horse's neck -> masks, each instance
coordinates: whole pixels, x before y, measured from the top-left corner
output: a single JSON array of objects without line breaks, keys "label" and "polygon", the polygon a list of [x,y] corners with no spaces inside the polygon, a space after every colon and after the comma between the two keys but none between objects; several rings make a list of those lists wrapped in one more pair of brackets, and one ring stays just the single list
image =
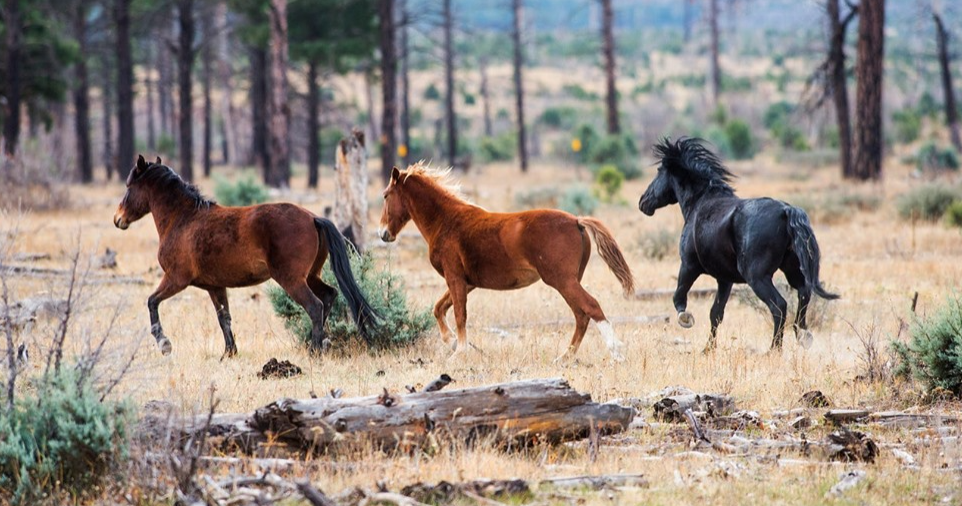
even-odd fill
[{"label": "horse's neck", "polygon": [[697,212],[698,209],[708,203],[719,198],[724,198],[729,196],[714,192],[708,187],[693,191],[686,191],[686,195],[678,201],[685,221],[687,224]]},{"label": "horse's neck", "polygon": [[429,243],[433,241],[445,222],[450,223],[454,210],[471,205],[429,184],[419,181],[416,185],[417,191],[408,193],[408,209],[415,224]]},{"label": "horse's neck", "polygon": [[150,197],[150,209],[161,241],[174,229],[176,224],[188,215],[196,212],[196,206],[185,197],[181,197],[159,198],[153,195]]}]

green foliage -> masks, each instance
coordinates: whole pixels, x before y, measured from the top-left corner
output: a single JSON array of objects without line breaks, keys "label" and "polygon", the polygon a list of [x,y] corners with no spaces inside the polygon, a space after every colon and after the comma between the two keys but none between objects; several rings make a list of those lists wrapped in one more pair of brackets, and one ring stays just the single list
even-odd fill
[{"label": "green foliage", "polygon": [[727,74],[722,74],[721,85],[721,90],[724,91],[734,92],[739,91],[750,91],[752,88],[751,78],[746,76],[738,77],[734,77]]},{"label": "green foliage", "polygon": [[[377,349],[386,349],[413,344],[435,324],[430,310],[418,311],[409,307],[404,287],[403,278],[385,269],[376,268],[373,257],[369,252],[361,256],[352,250],[350,259],[352,271],[361,289],[374,309],[381,317],[381,321],[371,335],[373,346]],[[275,313],[285,321],[285,326],[306,346],[310,344],[312,322],[302,307],[293,301],[284,290],[274,284],[268,288],[268,294]],[[326,334],[335,345],[344,345],[353,336],[357,335],[357,330],[349,309],[341,294],[338,294],[327,323]],[[336,287],[337,283],[330,269],[330,261],[323,268],[322,277],[325,283]]]},{"label": "green foliage", "polygon": [[504,132],[498,135],[489,137],[488,136],[482,137],[478,145],[478,157],[482,163],[498,161],[507,161],[513,159],[518,146],[517,135],[513,132]]},{"label": "green foliage", "polygon": [[728,120],[728,114],[727,110],[723,105],[719,104],[715,108],[709,115],[709,121],[715,124],[720,125],[725,125]]},{"label": "green foliage", "polygon": [[945,220],[947,225],[958,228],[962,228],[962,201],[955,201],[947,209],[945,213]]},{"label": "green foliage", "polygon": [[935,221],[941,218],[952,204],[960,199],[959,191],[940,184],[930,184],[916,189],[900,197],[897,201],[897,208],[900,216],[904,219],[920,219],[928,221]]},{"label": "green foliage", "polygon": [[463,98],[465,105],[474,105],[476,102],[476,98],[474,94],[466,92],[463,93]]},{"label": "green foliage", "polygon": [[220,204],[227,206],[247,206],[262,203],[268,201],[268,194],[266,188],[255,180],[254,176],[248,173],[233,183],[223,179],[218,178],[214,191],[216,199]]},{"label": "green foliage", "polygon": [[927,117],[936,117],[940,112],[940,105],[929,91],[925,91],[920,98],[917,107],[918,114]]},{"label": "green foliage", "polygon": [[370,60],[378,41],[378,25],[375,0],[358,0],[347,2],[339,0],[298,0],[289,3],[287,14],[290,58],[297,61],[314,62],[338,73],[345,73],[356,67],[360,62]]},{"label": "green foliage", "polygon": [[582,186],[574,186],[567,189],[561,196],[559,203],[559,208],[577,216],[584,216],[593,214],[597,208],[599,203],[597,199],[589,189]]},{"label": "green foliage", "polygon": [[955,171],[959,169],[960,165],[959,158],[957,152],[950,147],[941,148],[933,142],[929,142],[922,146],[917,153],[916,160],[917,168],[921,171],[939,171],[950,170]]},{"label": "green foliage", "polygon": [[578,139],[581,143],[581,150],[576,153],[576,158],[582,163],[587,163],[593,148],[598,142],[600,137],[595,128],[591,124],[585,123],[579,126],[575,131],[573,135],[573,139]]},{"label": "green foliage", "polygon": [[665,229],[659,229],[655,231],[642,233],[637,242],[639,248],[643,256],[648,259],[659,261],[677,253],[679,238],[679,234]]},{"label": "green foliage", "polygon": [[424,100],[440,100],[441,94],[439,90],[435,85],[436,84],[431,83],[425,90],[424,95]]},{"label": "green foliage", "polygon": [[566,106],[553,106],[545,109],[539,117],[539,122],[544,125],[552,128],[561,129],[569,129],[573,127],[578,117],[578,112],[575,108]]},{"label": "green foliage", "polygon": [[754,142],[750,126],[745,121],[738,119],[733,119],[726,124],[724,130],[731,152],[731,156],[736,159],[746,159],[750,158],[754,155],[755,149]]},{"label": "green foliage", "polygon": [[624,183],[625,177],[623,173],[616,166],[608,164],[600,167],[595,177],[595,184],[600,188],[602,195],[602,199],[606,202],[613,202]]},{"label": "green foliage", "polygon": [[639,151],[633,139],[627,133],[617,135],[605,135],[582,150],[588,152],[587,160],[592,166],[594,172],[598,172],[604,165],[614,165],[627,179],[632,180],[641,177],[642,172],[637,161]]},{"label": "green foliage", "polygon": [[587,91],[580,84],[565,84],[562,89],[565,93],[577,100],[590,101],[594,101],[599,100],[600,96],[596,93]]},{"label": "green foliage", "polygon": [[33,504],[42,497],[54,492],[64,492],[72,496],[81,496],[95,488],[114,466],[128,457],[128,442],[129,432],[134,421],[131,408],[127,404],[100,400],[100,395],[72,369],[64,368],[45,379],[39,379],[35,394],[20,398],[11,412],[0,412],[0,496],[11,500],[13,504]]},{"label": "green foliage", "polygon": [[900,361],[895,373],[905,377],[912,377],[922,382],[929,391],[940,389],[948,390],[958,396],[962,394],[962,300],[953,297],[933,316],[916,320],[912,326],[912,339],[907,343],[893,342],[893,348]]},{"label": "green foliage", "polygon": [[766,110],[763,116],[763,124],[767,129],[771,130],[775,133],[784,126],[790,123],[790,119],[794,113],[795,107],[787,101],[780,101],[771,104]]},{"label": "green foliage", "polygon": [[897,140],[902,143],[911,143],[918,139],[921,128],[921,117],[918,112],[912,109],[907,108],[900,111],[897,111],[892,114],[892,119],[896,137]]},{"label": "green foliage", "polygon": [[177,143],[173,136],[162,132],[157,138],[156,147],[157,153],[164,158],[172,158],[176,156],[178,152],[177,149]]}]

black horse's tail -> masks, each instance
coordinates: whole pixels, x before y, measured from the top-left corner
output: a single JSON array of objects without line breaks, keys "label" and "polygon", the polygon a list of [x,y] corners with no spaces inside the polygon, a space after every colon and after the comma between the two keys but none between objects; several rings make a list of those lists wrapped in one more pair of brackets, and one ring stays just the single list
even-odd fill
[{"label": "black horse's tail", "polygon": [[801,270],[807,284],[815,294],[824,299],[832,300],[838,299],[839,295],[828,292],[823,288],[819,279],[820,259],[820,251],[808,217],[804,210],[793,206],[788,206],[786,210],[789,234],[792,239],[792,248],[799,260]]},{"label": "black horse's tail", "polygon": [[338,287],[346,300],[359,331],[366,341],[371,344],[372,326],[380,318],[364,296],[353,275],[348,254],[346,242],[334,223],[324,218],[314,218],[315,226],[327,242],[332,264],[332,270],[338,283]]}]

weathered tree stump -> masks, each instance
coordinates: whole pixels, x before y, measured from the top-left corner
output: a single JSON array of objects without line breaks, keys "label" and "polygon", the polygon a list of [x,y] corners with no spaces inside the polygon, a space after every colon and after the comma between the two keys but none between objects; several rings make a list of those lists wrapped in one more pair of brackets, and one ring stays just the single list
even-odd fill
[{"label": "weathered tree stump", "polygon": [[346,138],[341,140],[336,150],[335,168],[337,175],[335,182],[335,202],[333,210],[333,220],[339,229],[343,231],[350,227],[353,233],[353,244],[360,251],[364,250],[367,238],[368,204],[366,193],[368,184],[367,157],[364,132],[356,129]]}]

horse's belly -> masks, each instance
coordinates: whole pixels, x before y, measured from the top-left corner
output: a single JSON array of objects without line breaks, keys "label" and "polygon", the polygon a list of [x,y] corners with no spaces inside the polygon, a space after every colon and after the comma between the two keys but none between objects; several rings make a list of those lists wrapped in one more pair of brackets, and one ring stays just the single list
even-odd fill
[{"label": "horse's belly", "polygon": [[264,282],[271,278],[267,263],[259,260],[249,262],[222,262],[202,273],[194,284],[200,285],[232,288],[256,285]]},{"label": "horse's belly", "polygon": [[468,282],[474,286],[487,289],[500,290],[512,290],[526,287],[542,279],[534,268],[529,269],[516,269],[505,271],[501,271],[483,272],[479,275],[470,276]]}]

